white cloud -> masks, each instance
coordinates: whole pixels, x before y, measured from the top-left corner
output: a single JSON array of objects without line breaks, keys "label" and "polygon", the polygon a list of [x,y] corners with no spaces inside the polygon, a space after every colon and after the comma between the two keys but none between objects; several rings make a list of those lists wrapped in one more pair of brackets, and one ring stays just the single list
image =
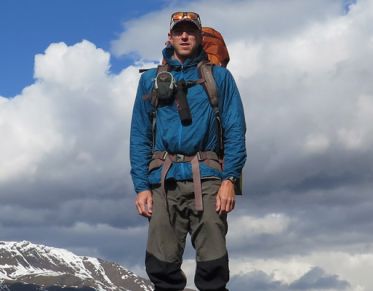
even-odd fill
[{"label": "white cloud", "polygon": [[0,151],[2,154],[0,158],[0,181],[4,181],[22,174],[33,175],[37,168],[37,163],[44,155],[49,153],[51,150],[56,149],[61,145],[62,139],[61,135],[55,130],[55,121],[50,110],[49,101],[46,96],[42,94],[40,86],[34,85],[24,90],[25,95],[16,97],[1,105],[0,110],[0,125],[3,141],[0,145]]},{"label": "white cloud", "polygon": [[248,216],[245,215],[241,216],[234,216],[230,221],[231,227],[228,236],[229,239],[235,242],[244,242],[253,237],[253,236],[268,235],[275,235],[280,234],[287,230],[290,220],[286,215],[277,213],[271,213],[273,214],[268,214],[264,217],[260,217]]},{"label": "white cloud", "polygon": [[102,50],[95,47],[95,45],[87,41],[83,40],[82,42],[77,44],[72,47],[68,47],[65,43],[58,43],[52,44],[46,49],[45,54],[35,56],[35,71],[34,76],[38,81],[62,85],[66,89],[75,90],[73,89],[89,90],[89,87],[98,86],[97,82],[103,82],[108,76],[110,55]]},{"label": "white cloud", "polygon": [[[371,42],[372,28],[370,24],[372,1],[361,1],[348,16],[338,16],[313,20],[296,32],[280,35],[267,35],[266,38],[252,39],[249,34],[243,34],[241,40],[230,42],[231,62],[229,67],[236,77],[244,102],[247,115],[248,133],[248,148],[255,152],[249,159],[247,165],[252,176],[247,179],[273,185],[279,180],[288,186],[306,179],[316,173],[312,165],[306,169],[305,164],[316,157],[319,164],[318,173],[326,175],[335,171],[334,162],[342,161],[339,155],[344,155],[344,161],[372,148],[372,128],[371,100],[373,100],[373,89],[369,82],[372,77],[371,69],[372,50],[368,49]],[[283,170],[294,168],[296,172]]]},{"label": "white cloud", "polygon": [[304,146],[306,151],[312,153],[322,153],[326,151],[329,147],[330,145],[330,141],[328,137],[324,135],[320,134],[311,134],[306,137],[305,145]]},{"label": "white cloud", "polygon": [[9,99],[4,97],[0,96],[0,105],[3,103],[5,103],[9,101]]},{"label": "white cloud", "polygon": [[345,280],[352,285],[348,290],[355,291],[367,291],[373,289],[373,281],[370,272],[372,268],[372,253],[355,253],[327,251],[322,251],[303,256],[299,255],[281,258],[266,259],[266,260],[251,258],[231,259],[231,276],[244,276],[256,271],[264,272],[268,276],[274,280],[286,285],[290,285],[306,274],[315,267],[319,267],[331,274],[336,274],[341,280]]},{"label": "white cloud", "polygon": [[[368,291],[373,287],[373,281],[370,274],[372,266],[372,253],[356,254],[345,252],[322,251],[303,256],[303,255],[286,256],[281,258],[263,259],[247,258],[243,257],[230,259],[230,274],[232,279],[231,284],[235,284],[234,290],[241,291],[248,290],[244,288],[250,282],[250,286],[257,281],[265,283],[263,288],[254,290],[279,290],[283,291],[290,290],[329,290]],[[305,280],[309,285],[321,283],[318,279],[320,278],[329,279],[324,284],[324,288],[311,289],[306,287],[299,289],[294,287]],[[183,268],[189,276],[189,281],[192,282],[195,265],[194,260],[187,260],[183,262]],[[335,283],[335,287],[325,288],[331,283]],[[236,285],[236,279],[244,285]],[[312,274],[313,277],[305,279]],[[265,285],[269,289],[263,289]],[[340,288],[345,285],[345,289]],[[193,287],[193,285],[188,286]]]},{"label": "white cloud", "polygon": [[0,161],[0,181],[5,182],[22,176],[30,180],[35,176],[41,177],[43,175],[57,179],[63,179],[71,175],[93,175],[108,171],[118,170],[128,165],[124,144],[128,142],[129,118],[139,75],[136,68],[130,67],[123,71],[118,75],[110,75],[109,70],[109,61],[110,55],[87,41],[83,41],[73,46],[69,47],[63,43],[51,44],[44,53],[35,57],[35,84],[25,88],[20,95],[1,104],[0,126],[3,138],[6,142],[0,145],[1,156]]},{"label": "white cloud", "polygon": [[372,139],[373,129],[370,125],[373,121],[373,95],[362,95],[358,96],[355,107],[353,108],[355,113],[353,121],[345,127],[338,129],[337,136],[339,140],[347,149],[356,150],[363,149],[367,149],[372,143]]}]

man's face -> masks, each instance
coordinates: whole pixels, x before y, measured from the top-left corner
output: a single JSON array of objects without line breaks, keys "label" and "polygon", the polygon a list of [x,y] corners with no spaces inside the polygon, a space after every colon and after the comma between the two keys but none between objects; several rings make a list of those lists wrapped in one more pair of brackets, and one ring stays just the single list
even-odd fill
[{"label": "man's face", "polygon": [[201,43],[202,39],[201,33],[194,24],[186,22],[181,22],[174,27],[172,31],[168,34],[169,41],[175,50],[175,57],[182,61],[194,55],[197,49]]}]

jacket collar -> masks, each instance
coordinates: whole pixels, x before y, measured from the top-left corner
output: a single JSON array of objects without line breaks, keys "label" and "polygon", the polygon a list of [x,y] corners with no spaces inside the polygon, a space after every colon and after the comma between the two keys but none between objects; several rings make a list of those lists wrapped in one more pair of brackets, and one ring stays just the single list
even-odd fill
[{"label": "jacket collar", "polygon": [[202,47],[199,48],[197,53],[194,57],[186,59],[182,65],[178,60],[177,60],[173,58],[174,50],[175,49],[171,46],[167,46],[167,47],[163,49],[162,53],[165,60],[166,60],[167,64],[176,69],[187,68],[194,66],[196,66],[201,60],[206,59],[207,59],[207,56]]}]

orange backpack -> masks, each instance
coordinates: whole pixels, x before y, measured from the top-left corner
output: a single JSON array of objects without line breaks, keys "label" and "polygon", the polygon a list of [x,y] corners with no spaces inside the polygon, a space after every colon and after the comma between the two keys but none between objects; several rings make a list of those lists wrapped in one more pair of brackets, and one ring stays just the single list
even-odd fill
[{"label": "orange backpack", "polygon": [[204,50],[208,56],[209,61],[213,64],[224,67],[226,67],[230,59],[227,47],[222,36],[219,32],[212,28],[208,27],[202,27],[202,37],[203,35],[202,45]]}]

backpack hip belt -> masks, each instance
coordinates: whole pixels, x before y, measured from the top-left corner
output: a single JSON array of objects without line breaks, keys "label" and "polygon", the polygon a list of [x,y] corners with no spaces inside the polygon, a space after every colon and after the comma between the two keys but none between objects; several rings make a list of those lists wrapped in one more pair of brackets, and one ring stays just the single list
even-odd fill
[{"label": "backpack hip belt", "polygon": [[162,166],[161,177],[161,186],[164,193],[166,196],[166,192],[165,183],[167,174],[173,163],[177,163],[190,162],[192,166],[193,183],[194,187],[195,201],[195,207],[197,211],[203,211],[202,192],[201,178],[200,174],[199,163],[202,162],[215,169],[222,170],[222,161],[215,152],[211,151],[198,152],[194,155],[172,154],[165,151],[157,151],[153,153],[152,160],[149,165],[149,171],[158,167]]}]

